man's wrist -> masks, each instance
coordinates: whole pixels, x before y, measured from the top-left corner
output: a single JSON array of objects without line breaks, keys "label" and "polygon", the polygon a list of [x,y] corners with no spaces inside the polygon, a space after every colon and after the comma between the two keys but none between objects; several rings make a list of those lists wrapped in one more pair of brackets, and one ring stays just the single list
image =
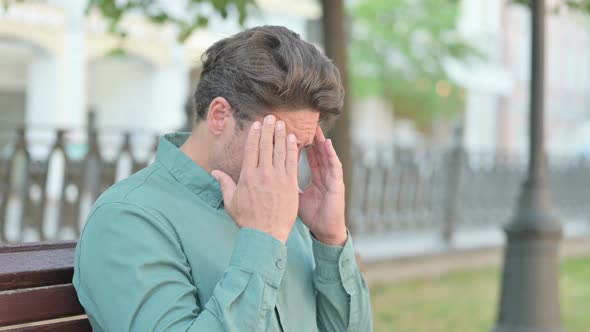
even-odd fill
[{"label": "man's wrist", "polygon": [[334,234],[326,235],[318,234],[311,231],[312,236],[321,243],[326,245],[333,246],[344,246],[348,238],[348,233],[347,235],[346,227],[343,231],[339,232],[335,232]]},{"label": "man's wrist", "polygon": [[234,249],[229,264],[231,266],[237,266],[248,271],[257,273],[262,276],[265,280],[273,285],[278,287],[283,276],[287,260],[287,248],[281,241],[269,234],[259,230],[247,227],[240,229],[234,245]]}]

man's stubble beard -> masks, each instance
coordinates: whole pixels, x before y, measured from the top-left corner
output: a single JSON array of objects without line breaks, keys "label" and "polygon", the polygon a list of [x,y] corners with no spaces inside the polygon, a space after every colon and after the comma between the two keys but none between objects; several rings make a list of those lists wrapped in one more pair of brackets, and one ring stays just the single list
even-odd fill
[{"label": "man's stubble beard", "polygon": [[231,177],[233,181],[237,184],[238,182],[241,169],[244,151],[244,145],[246,138],[244,130],[236,129],[230,141],[226,143],[215,151],[213,151],[212,169],[221,170]]}]

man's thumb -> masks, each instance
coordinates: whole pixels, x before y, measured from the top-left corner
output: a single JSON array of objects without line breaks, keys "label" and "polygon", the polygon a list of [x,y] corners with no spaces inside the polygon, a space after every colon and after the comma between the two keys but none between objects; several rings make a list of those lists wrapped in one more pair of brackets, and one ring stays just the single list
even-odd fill
[{"label": "man's thumb", "polygon": [[230,202],[234,194],[236,189],[236,185],[230,176],[223,172],[218,170],[213,170],[211,174],[219,183],[223,194],[223,198],[226,205]]}]

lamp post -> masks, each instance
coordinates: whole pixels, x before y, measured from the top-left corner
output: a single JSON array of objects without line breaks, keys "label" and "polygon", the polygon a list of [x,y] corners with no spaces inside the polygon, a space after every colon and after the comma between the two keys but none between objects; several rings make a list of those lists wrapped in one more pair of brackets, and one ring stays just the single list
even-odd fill
[{"label": "lamp post", "polygon": [[562,234],[561,223],[551,215],[551,197],[548,184],[547,171],[547,160],[544,147],[544,120],[543,116],[544,88],[544,30],[545,0],[532,0],[531,12],[532,30],[532,53],[530,107],[530,142],[528,176],[523,184],[516,215],[505,228],[507,238],[502,279],[501,295],[497,323],[492,332],[562,332],[559,299],[559,264],[558,249]]}]

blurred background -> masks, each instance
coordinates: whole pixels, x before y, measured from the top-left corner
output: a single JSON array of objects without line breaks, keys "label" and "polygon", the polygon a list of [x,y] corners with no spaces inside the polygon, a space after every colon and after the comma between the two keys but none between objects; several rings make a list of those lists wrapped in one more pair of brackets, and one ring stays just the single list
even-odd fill
[{"label": "blurred background", "polygon": [[[348,193],[348,224],[366,277],[372,287],[376,331],[486,331],[494,324],[498,293],[501,249],[505,242],[502,227],[514,216],[527,164],[531,39],[530,8],[520,0],[345,0],[342,13],[337,1],[224,0],[160,1],[4,0],[0,2],[0,243],[76,239],[94,200],[109,186],[152,162],[159,135],[173,131],[189,131],[193,123],[191,97],[200,75],[202,53],[214,42],[248,27],[266,24],[287,26],[332,57],[348,79],[346,112],[331,133],[345,165]],[[590,281],[590,135],[590,2],[551,0],[546,2],[545,131],[554,213],[564,225],[562,296],[564,324],[569,331],[589,331]],[[300,182],[307,181],[304,169]]]}]

